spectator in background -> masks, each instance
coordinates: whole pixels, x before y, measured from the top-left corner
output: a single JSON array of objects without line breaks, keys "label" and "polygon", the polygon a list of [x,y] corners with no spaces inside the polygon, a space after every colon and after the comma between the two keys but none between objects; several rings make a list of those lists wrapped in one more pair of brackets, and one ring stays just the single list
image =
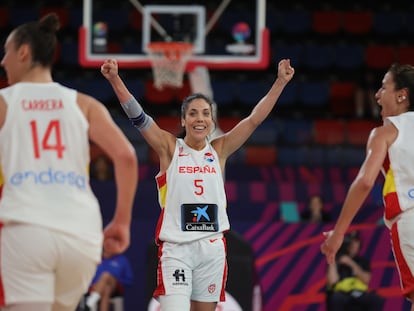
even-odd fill
[{"label": "spectator in background", "polygon": [[324,209],[324,203],[322,197],[319,195],[312,195],[309,200],[307,208],[301,213],[301,220],[305,222],[314,223],[325,223],[331,221],[331,217],[329,213]]},{"label": "spectator in background", "polygon": [[124,286],[132,285],[133,281],[133,272],[128,258],[122,254],[114,255],[108,252],[103,251],[103,256],[102,261],[98,267],[94,277],[91,283],[91,287],[86,302],[87,307],[93,310],[99,305],[99,311],[110,311],[110,299],[115,296],[121,296],[123,293]]},{"label": "spectator in background", "polygon": [[366,311],[380,311],[383,307],[384,299],[374,292],[369,291],[369,284],[371,277],[370,264],[369,260],[359,255],[361,247],[361,240],[357,231],[353,231],[346,236],[334,262],[328,265],[327,274],[327,286],[328,290],[327,301],[327,311],[349,311],[356,306],[362,307]]},{"label": "spectator in background", "polygon": [[99,155],[92,163],[91,170],[91,178],[98,181],[104,181],[113,180],[113,166],[111,161],[107,156],[103,155]]}]

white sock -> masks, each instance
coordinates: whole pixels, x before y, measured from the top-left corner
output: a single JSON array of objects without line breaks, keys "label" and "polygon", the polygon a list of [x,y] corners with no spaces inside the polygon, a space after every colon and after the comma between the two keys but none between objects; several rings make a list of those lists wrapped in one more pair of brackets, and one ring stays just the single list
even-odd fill
[{"label": "white sock", "polygon": [[97,292],[92,292],[88,297],[86,301],[86,305],[90,308],[94,307],[100,299],[101,297],[99,293]]}]

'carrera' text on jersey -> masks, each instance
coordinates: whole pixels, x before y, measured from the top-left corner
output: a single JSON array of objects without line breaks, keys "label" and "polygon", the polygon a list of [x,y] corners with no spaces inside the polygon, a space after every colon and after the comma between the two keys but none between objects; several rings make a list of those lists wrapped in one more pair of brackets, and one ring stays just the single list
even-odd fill
[{"label": "'carrera' text on jersey", "polygon": [[21,101],[21,105],[24,111],[31,111],[35,110],[40,111],[46,111],[63,109],[64,107],[63,101],[60,99],[50,99],[28,100],[24,99]]}]

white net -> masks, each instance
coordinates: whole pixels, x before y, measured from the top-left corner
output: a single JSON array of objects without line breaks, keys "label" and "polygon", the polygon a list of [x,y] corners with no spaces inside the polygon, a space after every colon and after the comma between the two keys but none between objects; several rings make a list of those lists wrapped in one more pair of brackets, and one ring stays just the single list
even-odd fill
[{"label": "white net", "polygon": [[193,49],[191,44],[178,42],[157,42],[148,44],[148,51],[152,65],[155,88],[162,89],[166,86],[181,88],[183,84],[183,78],[185,69],[188,61],[192,55]]}]

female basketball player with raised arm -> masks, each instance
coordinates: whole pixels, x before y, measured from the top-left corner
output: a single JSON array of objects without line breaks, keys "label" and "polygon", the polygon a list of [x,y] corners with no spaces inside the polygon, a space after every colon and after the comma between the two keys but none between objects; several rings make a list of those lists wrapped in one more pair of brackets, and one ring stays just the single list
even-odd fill
[{"label": "female basketball player with raised arm", "polygon": [[294,71],[290,64],[290,60],[284,59],[279,62],[277,77],[267,94],[262,98],[249,115],[228,132],[214,139],[210,143],[208,136],[214,126],[212,108],[213,100],[202,94],[192,94],[183,101],[181,109],[181,124],[185,131],[184,138],[179,138],[160,128],[133,97],[118,74],[118,66],[116,60],[108,59],[101,67],[101,72],[109,81],[127,115],[144,138],[159,156],[160,170],[156,178],[159,194],[161,213],[156,230],[156,240],[159,246],[158,283],[154,295],[160,302],[162,311],[214,311],[218,301],[224,301],[225,285],[227,275],[226,248],[223,232],[229,230],[229,223],[226,210],[226,198],[223,179],[223,174],[227,158],[240,147],[271,112],[284,88],[293,77]]}]

